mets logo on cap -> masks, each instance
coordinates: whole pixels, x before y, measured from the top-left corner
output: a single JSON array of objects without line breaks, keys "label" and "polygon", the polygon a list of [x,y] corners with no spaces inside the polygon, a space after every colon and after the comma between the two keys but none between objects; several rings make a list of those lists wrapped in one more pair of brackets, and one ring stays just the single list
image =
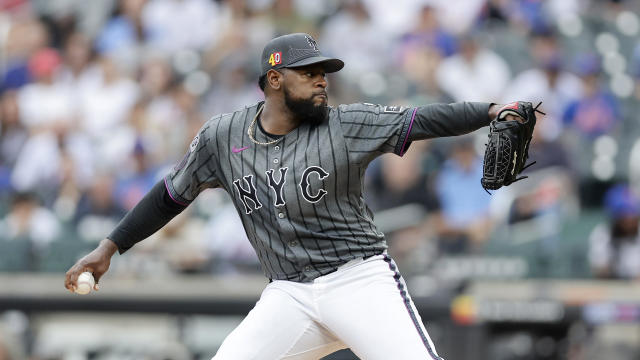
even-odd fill
[{"label": "mets logo on cap", "polygon": [[310,46],[312,47],[314,51],[320,51],[315,40],[311,37],[307,35],[305,37]]},{"label": "mets logo on cap", "polygon": [[282,63],[282,52],[273,52],[275,53],[271,53],[269,58],[268,61],[271,66],[274,66]]}]

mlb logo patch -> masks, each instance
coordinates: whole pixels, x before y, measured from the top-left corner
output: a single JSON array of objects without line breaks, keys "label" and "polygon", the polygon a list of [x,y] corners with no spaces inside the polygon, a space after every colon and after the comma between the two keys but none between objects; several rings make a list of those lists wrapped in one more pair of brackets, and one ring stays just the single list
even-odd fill
[{"label": "mlb logo patch", "polygon": [[188,151],[193,152],[195,150],[199,142],[199,135],[196,135],[192,141],[190,145],[190,150]]},{"label": "mlb logo patch", "polygon": [[385,106],[383,110],[383,113],[398,113],[402,112],[402,107],[400,106]]},{"label": "mlb logo patch", "polygon": [[271,66],[274,66],[282,63],[282,53],[280,52],[275,52],[271,54],[268,61],[269,62]]}]

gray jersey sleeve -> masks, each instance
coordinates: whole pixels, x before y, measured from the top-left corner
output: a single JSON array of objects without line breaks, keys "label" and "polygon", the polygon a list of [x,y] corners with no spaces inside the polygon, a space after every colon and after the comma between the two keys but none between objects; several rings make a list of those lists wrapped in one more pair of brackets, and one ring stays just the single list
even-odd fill
[{"label": "gray jersey sleeve", "polygon": [[357,163],[367,163],[375,157],[384,153],[395,152],[398,145],[404,124],[408,122],[407,118],[411,116],[411,108],[395,106],[388,106],[357,103],[359,104],[340,105],[337,109],[336,114],[339,119],[351,160]]},{"label": "gray jersey sleeve", "polygon": [[407,126],[405,137],[407,144],[414,140],[418,140],[439,137],[455,136],[466,134],[488,125],[491,120],[488,113],[491,103],[467,102],[459,102],[450,104],[432,104],[415,108],[415,115],[411,117],[409,124]]},{"label": "gray jersey sleeve", "polygon": [[337,112],[344,134],[351,158],[357,163],[366,163],[381,154],[391,152],[401,156],[405,153],[412,141],[431,138],[466,134],[489,124],[490,120],[488,114],[489,103],[462,102],[450,104],[434,104],[418,107],[387,106],[368,104],[358,104],[342,105],[338,107]]},{"label": "gray jersey sleeve", "polygon": [[215,155],[216,142],[215,133],[215,124],[216,118],[208,121],[200,130],[191,143],[187,152],[180,162],[166,175],[164,179],[165,185],[172,199],[179,204],[184,205],[190,204],[198,195],[202,191],[207,188],[213,188],[221,186],[217,175],[219,166],[217,157]]}]

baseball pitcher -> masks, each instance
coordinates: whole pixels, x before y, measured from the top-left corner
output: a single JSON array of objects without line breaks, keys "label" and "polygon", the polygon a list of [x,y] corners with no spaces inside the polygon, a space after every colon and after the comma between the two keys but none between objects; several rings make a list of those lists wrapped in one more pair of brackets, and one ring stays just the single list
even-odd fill
[{"label": "baseball pitcher", "polygon": [[[73,292],[79,274],[89,270],[97,280],[108,270],[112,255],[117,251],[121,254],[159,229],[188,206],[206,188],[222,188],[230,194],[265,274],[270,280],[256,305],[236,329],[227,337],[213,360],[317,359],[343,348],[349,348],[360,358],[369,360],[412,359],[440,359],[393,260],[387,253],[384,235],[376,229],[371,212],[363,200],[363,177],[368,164],[379,155],[392,152],[402,157],[413,141],[468,133],[496,121],[513,121],[533,127],[533,123],[517,104],[504,107],[488,103],[433,104],[419,107],[384,106],[363,103],[328,107],[326,74],[340,70],[345,65],[340,59],[323,57],[313,37],[299,32],[275,38],[266,45],[261,56],[262,76],[258,79],[266,100],[228,114],[217,115],[203,125],[184,157],[122,220],[96,249],[78,261],[66,274],[65,287]],[[492,141],[493,152],[500,142]]]}]

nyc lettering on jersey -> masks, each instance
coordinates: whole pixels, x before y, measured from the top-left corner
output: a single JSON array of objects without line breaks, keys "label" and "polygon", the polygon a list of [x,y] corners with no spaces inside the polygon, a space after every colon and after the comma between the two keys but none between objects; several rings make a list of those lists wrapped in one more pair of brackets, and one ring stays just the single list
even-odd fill
[{"label": "nyc lettering on jersey", "polygon": [[[246,214],[250,214],[254,210],[260,209],[263,205],[258,198],[256,186],[253,175],[246,175],[239,179],[234,179],[233,184],[237,191],[237,195],[242,202],[244,206]],[[318,203],[328,192],[324,189],[313,189],[310,183],[310,176],[317,176],[321,181],[328,177],[329,173],[319,166],[310,166],[304,171],[298,184],[303,198],[310,203]],[[284,197],[284,186],[286,182],[286,176],[288,171],[288,167],[279,168],[279,176],[276,174],[274,169],[270,169],[265,172],[267,185],[273,190],[275,195],[274,206],[282,206],[286,204]]]}]

